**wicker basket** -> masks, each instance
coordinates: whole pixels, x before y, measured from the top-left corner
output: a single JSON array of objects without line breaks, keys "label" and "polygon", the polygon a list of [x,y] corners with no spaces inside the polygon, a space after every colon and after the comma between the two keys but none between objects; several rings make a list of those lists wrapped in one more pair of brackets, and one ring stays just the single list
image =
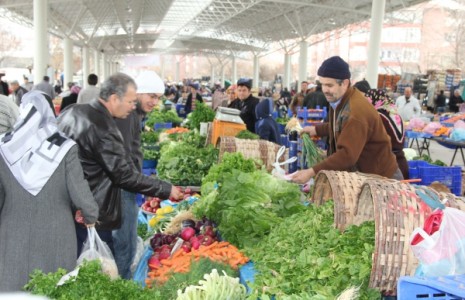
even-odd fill
[{"label": "wicker basket", "polygon": [[355,214],[355,208],[357,204],[361,187],[366,180],[375,178],[379,180],[391,180],[386,178],[375,175],[355,172],[335,171],[320,171],[315,178],[315,184],[312,196],[312,202],[317,205],[320,205],[333,198],[335,207],[334,222],[337,228],[343,231],[348,225],[353,224],[353,217]]},{"label": "wicker basket", "polygon": [[[246,158],[260,159],[266,167],[269,172],[273,169],[273,164],[276,160],[276,156],[280,148],[280,146],[274,143],[268,141],[262,140],[258,140],[238,139],[234,137],[225,136],[220,138],[217,146],[219,149],[219,161],[221,162],[224,152],[241,152],[244,156]],[[288,158],[288,149],[279,160],[281,162]]]},{"label": "wicker basket", "polygon": [[427,187],[420,187],[396,181],[377,180],[369,179],[362,185],[353,220],[356,225],[368,220],[374,220],[376,228],[375,233],[375,247],[371,274],[369,286],[391,294],[395,294],[397,282],[400,276],[414,275],[416,269],[418,265],[418,261],[414,256],[409,244],[410,237],[414,229],[422,226],[432,210],[415,192],[417,188],[427,189],[437,195],[439,199],[448,198],[448,205],[459,209],[464,207],[463,200],[451,194],[438,193]]}]

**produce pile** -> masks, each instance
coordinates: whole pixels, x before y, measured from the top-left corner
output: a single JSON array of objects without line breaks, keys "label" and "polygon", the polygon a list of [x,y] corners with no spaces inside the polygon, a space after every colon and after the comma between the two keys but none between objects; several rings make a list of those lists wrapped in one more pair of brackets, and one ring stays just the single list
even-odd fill
[{"label": "produce pile", "polygon": [[195,110],[188,115],[187,120],[188,118],[188,122],[187,124],[190,129],[195,129],[200,130],[200,123],[205,122],[212,122],[214,119],[216,114],[214,110],[209,107],[204,103],[203,102],[195,101]]},{"label": "produce pile", "polygon": [[[33,293],[47,296],[52,299],[164,299],[190,300],[209,299],[303,299],[307,300],[336,299],[346,289],[356,287],[360,299],[380,299],[380,292],[368,288],[375,240],[375,227],[373,222],[366,222],[359,226],[349,226],[343,233],[334,228],[333,202],[328,202],[321,206],[307,205],[306,200],[298,185],[275,177],[268,173],[260,162],[245,158],[240,152],[224,153],[221,163],[217,163],[219,150],[205,143],[205,138],[198,134],[199,123],[213,120],[215,113],[203,103],[197,103],[196,109],[190,114],[188,123],[191,129],[175,128],[161,132],[143,133],[143,144],[158,160],[157,172],[160,178],[180,186],[201,186],[200,195],[185,187],[182,201],[163,201],[156,197],[147,197],[141,208],[141,221],[146,222],[138,228],[138,233],[145,242],[145,250],[137,252],[140,260],[133,280],[148,285],[145,289],[135,282],[119,279],[112,280],[101,271],[100,261],[84,262],[77,278],[57,287],[57,283],[67,272],[61,269],[55,273],[45,274],[39,271],[34,272],[26,288]],[[254,283],[248,283],[252,294],[247,296],[245,287],[238,282],[238,269],[250,260],[254,262],[256,273]],[[313,165],[322,159],[310,137],[303,136],[303,152],[309,165]],[[176,122],[172,111],[158,112],[150,114],[147,124],[151,128],[155,123]],[[256,138],[250,132],[244,131],[238,135],[243,138]],[[300,126],[297,119],[291,119],[292,130],[297,130]]]},{"label": "produce pile", "polygon": [[372,264],[372,258],[375,241],[375,227],[373,221],[366,222],[359,226],[350,226],[342,233],[333,226],[333,202],[330,201],[321,206],[311,206],[304,211],[293,215],[276,224],[271,230],[269,235],[265,237],[255,245],[247,248],[245,252],[253,260],[257,273],[253,287],[255,296],[274,295],[280,299],[292,296],[292,299],[334,299],[346,289],[352,286],[360,286],[359,299],[380,299],[380,292],[368,288]]},{"label": "produce pile", "polygon": [[[194,204],[193,212],[196,217],[201,218],[205,216],[218,224],[218,228],[223,238],[233,244],[241,248],[255,244],[270,232],[272,226],[282,221],[293,214],[303,211],[305,207],[300,201],[301,193],[297,185],[278,179],[262,170],[256,170],[252,168],[253,161],[245,159],[241,156],[228,157],[211,171],[217,174],[211,178],[217,178],[213,181],[204,181],[201,188],[202,200]],[[231,161],[237,161],[237,166],[231,165]]]},{"label": "produce pile", "polygon": [[125,300],[129,299],[152,300],[163,299],[159,295],[157,290],[148,289],[144,289],[133,281],[120,279],[111,280],[109,276],[101,272],[101,268],[100,261],[94,260],[95,261],[86,262],[81,266],[78,274],[75,280],[71,279],[67,281],[61,286],[56,285],[64,275],[67,274],[67,270],[61,269],[54,273],[45,274],[41,271],[37,270],[31,274],[31,279],[24,289],[33,294],[46,296],[51,299],[76,300],[86,299],[93,300],[104,299]]},{"label": "produce pile", "polygon": [[195,133],[184,133],[181,140],[176,142],[172,141],[162,146],[161,151],[161,157],[158,163],[157,169],[160,178],[169,181],[174,184],[184,186],[192,185],[193,186],[200,186],[202,179],[207,173],[210,168],[218,159],[218,150],[210,145],[204,148],[205,142],[205,138]]},{"label": "produce pile", "polygon": [[168,123],[179,124],[183,121],[182,120],[177,114],[174,110],[162,111],[157,110],[153,110],[149,115],[148,113],[146,124],[145,122],[146,127],[153,129],[155,124],[164,123]]}]

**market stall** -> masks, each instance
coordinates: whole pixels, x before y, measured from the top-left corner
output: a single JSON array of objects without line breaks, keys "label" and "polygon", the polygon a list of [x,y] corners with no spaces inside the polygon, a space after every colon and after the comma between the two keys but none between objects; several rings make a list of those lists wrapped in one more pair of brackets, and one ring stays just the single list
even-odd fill
[{"label": "market stall", "polygon": [[[320,171],[309,190],[285,179],[277,168],[292,155],[299,155],[299,169],[323,159],[315,143],[307,135],[294,142],[294,148],[284,149],[273,143],[254,139],[252,135],[239,136],[219,135],[217,144],[207,143],[209,137],[200,135],[200,123],[212,121],[213,114],[204,107],[190,119],[190,129],[162,128],[155,135],[145,134],[145,147],[156,152],[157,166],[153,173],[176,184],[184,193],[184,199],[178,202],[172,199],[142,198],[139,219],[139,250],[133,265],[134,280],[111,279],[100,271],[102,263],[95,262],[85,263],[76,278],[57,287],[57,282],[67,273],[63,269],[53,274],[35,273],[27,287],[29,291],[56,299],[83,299],[94,294],[103,299],[345,299],[383,299],[412,299],[416,292],[408,284],[420,284],[415,276],[423,263],[412,249],[411,238],[438,211],[449,209],[465,210],[465,201],[456,195],[436,191],[433,187],[416,185],[367,174],[337,171]],[[449,167],[431,166],[427,162],[410,164],[413,176],[425,177],[426,171],[436,175],[450,171]],[[454,294],[456,290],[433,284],[425,278],[424,283],[437,290]],[[451,189],[456,194],[461,196],[461,191]],[[284,165],[282,172],[288,171]]]}]

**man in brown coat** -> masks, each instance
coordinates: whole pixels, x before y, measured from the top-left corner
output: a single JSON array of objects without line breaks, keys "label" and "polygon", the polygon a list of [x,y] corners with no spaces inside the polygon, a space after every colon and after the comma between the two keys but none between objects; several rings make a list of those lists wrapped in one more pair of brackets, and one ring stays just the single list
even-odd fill
[{"label": "man in brown coat", "polygon": [[322,170],[357,171],[374,174],[397,179],[403,179],[402,174],[398,168],[395,156],[391,151],[390,140],[379,116],[372,104],[368,102],[362,93],[351,86],[349,65],[337,55],[323,62],[318,71],[324,94],[330,104],[329,117],[329,122],[314,126],[305,127],[302,132],[315,136],[329,136],[329,142],[328,158],[319,163],[292,175],[292,181],[299,183],[305,183]]}]

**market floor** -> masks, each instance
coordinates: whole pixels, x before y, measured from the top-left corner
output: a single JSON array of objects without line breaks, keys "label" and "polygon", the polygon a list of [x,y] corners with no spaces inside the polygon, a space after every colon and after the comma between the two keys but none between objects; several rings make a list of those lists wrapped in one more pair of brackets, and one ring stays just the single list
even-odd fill
[{"label": "market floor", "polygon": [[[455,150],[443,146],[439,144],[435,141],[430,141],[429,150],[431,159],[434,161],[435,160],[440,160],[447,164],[449,166],[451,163]],[[458,150],[455,157],[453,164],[455,166],[461,166],[463,171],[465,168],[465,163],[462,158],[460,151],[461,150]],[[418,152],[416,146],[412,146],[413,149],[417,150],[417,154]],[[427,154],[427,153],[424,149],[422,154]],[[421,144],[420,142],[420,146],[421,148]]]}]

